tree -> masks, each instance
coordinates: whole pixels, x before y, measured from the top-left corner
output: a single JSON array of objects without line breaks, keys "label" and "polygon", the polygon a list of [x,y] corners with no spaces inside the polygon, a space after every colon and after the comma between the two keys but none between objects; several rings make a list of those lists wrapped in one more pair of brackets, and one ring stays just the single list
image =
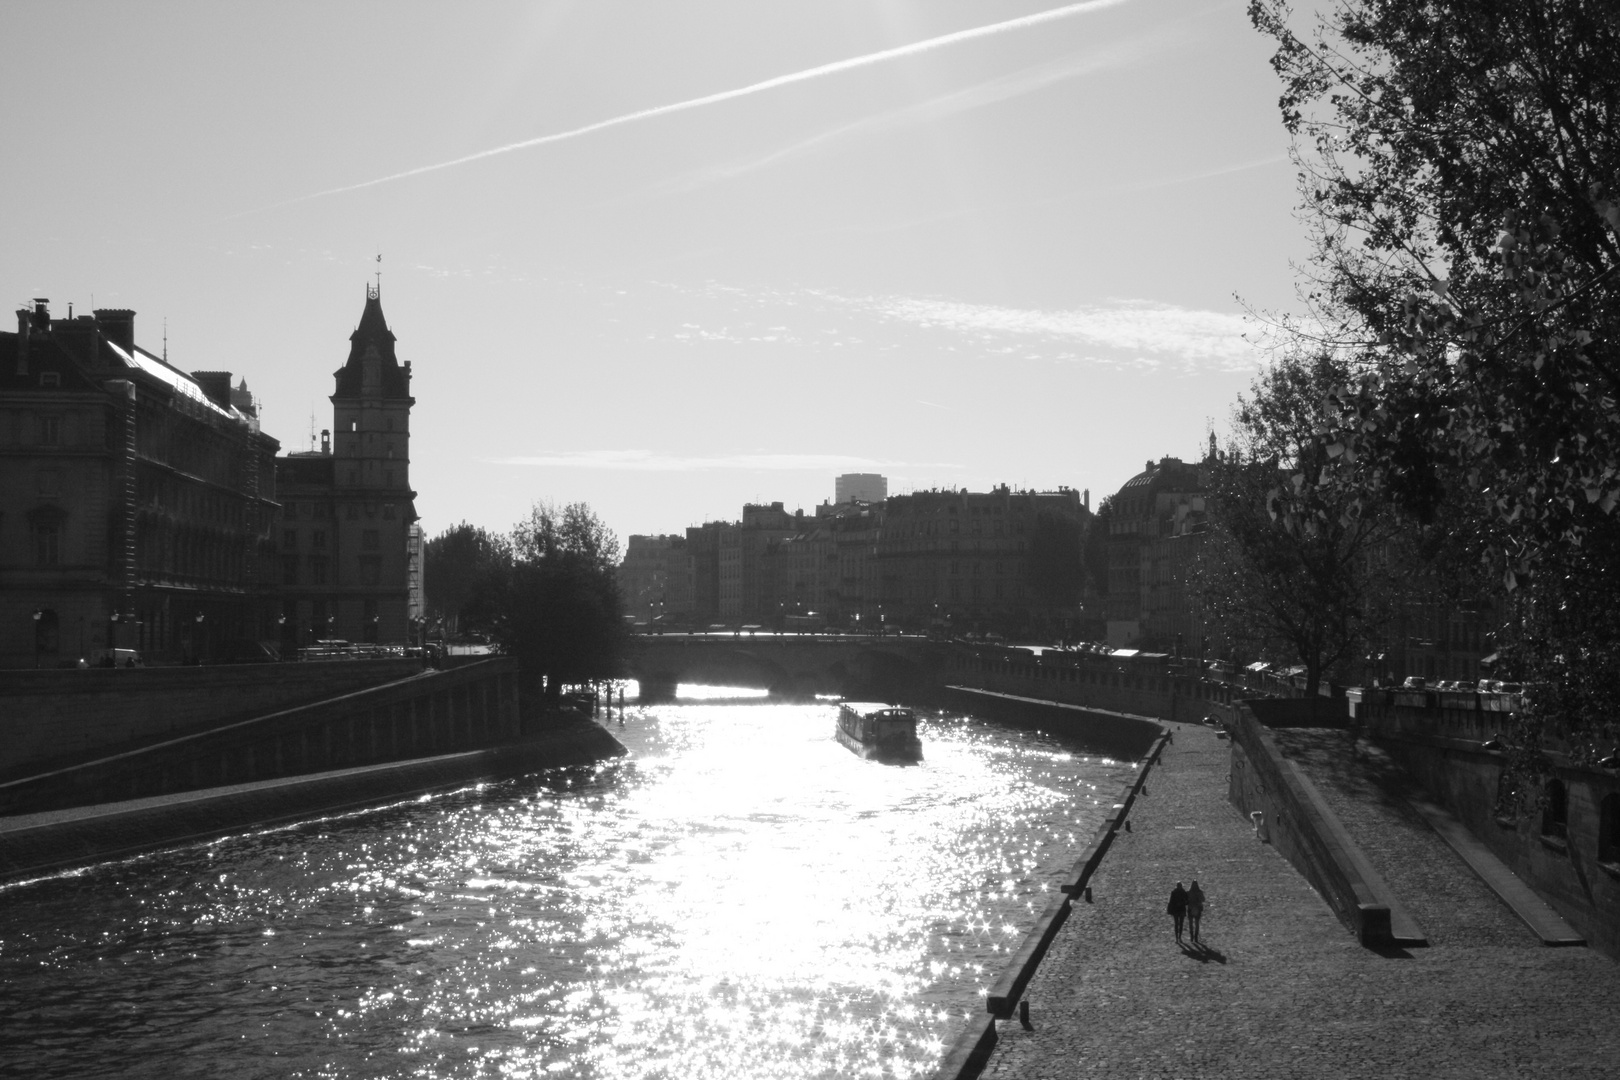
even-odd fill
[{"label": "tree", "polygon": [[537,501],[526,518],[515,526],[511,535],[512,561],[499,582],[493,631],[504,652],[517,658],[527,680],[545,676],[548,695],[555,697],[562,684],[614,677],[619,673],[627,638],[615,570],[618,553],[618,540],[583,502],[560,507]]},{"label": "tree", "polygon": [[[1225,453],[1207,460],[1209,532],[1193,568],[1193,589],[1207,617],[1227,637],[1253,651],[1286,652],[1305,667],[1307,692],[1313,694],[1325,675],[1345,676],[1395,610],[1397,590],[1389,556],[1399,541],[1387,515],[1376,511],[1360,496],[1345,489],[1318,489],[1306,500],[1306,477],[1318,473],[1326,455],[1314,436],[1323,390],[1342,379],[1344,364],[1330,353],[1285,353],[1257,381],[1249,397],[1239,400],[1234,435]],[[1295,513],[1282,512],[1284,498],[1292,498]]]},{"label": "tree", "polygon": [[1384,503],[1420,529],[1450,528],[1453,543],[1490,567],[1504,601],[1503,642],[1519,673],[1550,688],[1532,698],[1518,742],[1530,754],[1553,727],[1577,759],[1594,753],[1599,730],[1620,704],[1617,639],[1620,466],[1620,147],[1620,8],[1599,0],[1427,0],[1346,0],[1300,34],[1281,0],[1252,0],[1250,18],[1279,44],[1272,63],[1283,80],[1282,115],[1293,137],[1315,249],[1305,292],[1315,318],[1289,327],[1356,356],[1347,377],[1325,395],[1314,437],[1325,465],[1284,496],[1280,514],[1301,521],[1317,499],[1363,498]]},{"label": "tree", "polygon": [[424,554],[424,584],[429,618],[438,621],[448,632],[487,631],[493,617],[491,580],[503,577],[512,560],[512,543],[505,536],[462,522],[427,542]]}]

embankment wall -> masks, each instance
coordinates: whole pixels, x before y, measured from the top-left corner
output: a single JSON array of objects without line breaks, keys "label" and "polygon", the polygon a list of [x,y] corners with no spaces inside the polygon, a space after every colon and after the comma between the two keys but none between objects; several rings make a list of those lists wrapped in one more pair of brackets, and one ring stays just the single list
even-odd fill
[{"label": "embankment wall", "polygon": [[426,792],[461,786],[482,779],[522,774],[548,768],[588,764],[626,752],[601,726],[583,721],[553,727],[506,745],[471,751],[93,806],[73,810],[0,818],[0,881],[26,878],[87,863],[220,836],[246,828],[260,828],[326,814],[355,810]]},{"label": "embankment wall", "polygon": [[1024,650],[987,648],[956,656],[947,677],[954,684],[1108,711],[1145,716],[1167,721],[1197,723],[1212,714],[1222,718],[1235,702],[1254,693],[1238,684],[1214,682],[1174,672],[1162,664],[1133,664],[1095,656],[1050,652],[1037,657]]},{"label": "embankment wall", "polygon": [[1342,833],[1328,825],[1328,812],[1301,779],[1295,765],[1283,756],[1272,737],[1246,704],[1235,711],[1227,727],[1232,743],[1229,799],[1244,815],[1263,814],[1258,831],[1305,877],[1364,946],[1383,946],[1393,943],[1390,909],[1379,901],[1370,885],[1363,880],[1344,844]]},{"label": "embankment wall", "polygon": [[[498,658],[444,672],[416,672],[411,677],[234,722],[214,725],[161,741],[0,783],[0,814],[22,814],[446,754],[486,749],[519,741],[526,732],[518,709],[518,675],[515,660]],[[313,671],[321,665],[296,665]]]},{"label": "embankment wall", "polygon": [[420,660],[387,659],[326,662],[84,670],[0,670],[0,778],[38,771],[199,729],[316,701],[407,677],[421,670]]},{"label": "embankment wall", "polygon": [[[1437,694],[1373,695],[1359,704],[1357,720],[1361,728],[1453,813],[1485,845],[1585,937],[1591,947],[1620,960],[1620,772],[1598,766],[1572,764],[1570,756],[1552,748],[1543,753],[1546,771],[1539,788],[1525,791],[1520,812],[1499,812],[1497,802],[1506,759],[1500,751],[1486,749],[1484,743],[1506,726],[1502,709],[1471,707],[1462,698],[1436,703]],[[1561,824],[1547,810],[1552,780],[1562,785],[1565,809]]]},{"label": "embankment wall", "polygon": [[1095,709],[1067,703],[971,687],[949,686],[944,691],[948,704],[978,716],[1015,726],[1053,732],[1077,743],[1094,752],[1121,760],[1139,760],[1146,755],[1164,728],[1148,718]]}]

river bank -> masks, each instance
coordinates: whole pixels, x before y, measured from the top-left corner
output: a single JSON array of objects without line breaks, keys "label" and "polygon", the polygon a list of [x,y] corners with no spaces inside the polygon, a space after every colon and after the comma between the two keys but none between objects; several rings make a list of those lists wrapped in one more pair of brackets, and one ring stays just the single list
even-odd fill
[{"label": "river bank", "polygon": [[171,845],[202,840],[249,828],[260,828],[321,814],[337,813],[475,781],[592,762],[626,753],[607,730],[586,719],[566,723],[505,746],[66,809],[0,818],[0,883]]},{"label": "river bank", "polygon": [[[998,1023],[998,1041],[980,1076],[1001,1078],[1132,1077],[1467,1077],[1543,1074],[1585,1078],[1611,1075],[1620,1044],[1612,1019],[1620,994],[1620,967],[1587,949],[1546,949],[1455,856],[1424,847],[1422,874],[1378,866],[1429,933],[1428,949],[1361,948],[1324,901],[1227,801],[1230,745],[1209,728],[1180,724],[1130,811],[1131,831],[1120,831],[1091,881],[1092,903],[1076,903],[1025,992],[1033,1031],[1012,1020]],[[1177,945],[1165,907],[1172,884],[1196,878],[1209,896],[1201,947]]]}]

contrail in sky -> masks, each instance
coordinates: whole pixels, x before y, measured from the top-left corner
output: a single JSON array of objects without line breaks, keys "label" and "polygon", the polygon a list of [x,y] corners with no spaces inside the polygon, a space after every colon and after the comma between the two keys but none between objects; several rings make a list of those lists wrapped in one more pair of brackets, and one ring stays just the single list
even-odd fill
[{"label": "contrail in sky", "polygon": [[419,167],[367,181],[329,189],[232,216],[236,217],[384,184],[516,151],[573,139],[602,130],[660,116],[703,107],[786,86],[918,54],[972,40],[1023,29],[1123,4],[1129,0],[1086,0],[1050,10],[948,34],[767,79],[760,82],[675,103],[653,107],[568,130],[500,146],[447,161]]}]

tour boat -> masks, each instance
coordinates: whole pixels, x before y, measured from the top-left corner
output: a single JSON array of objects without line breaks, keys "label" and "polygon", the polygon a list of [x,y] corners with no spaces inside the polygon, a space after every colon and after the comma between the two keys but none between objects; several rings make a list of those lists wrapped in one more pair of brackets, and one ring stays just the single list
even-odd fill
[{"label": "tour boat", "polygon": [[917,719],[912,709],[879,703],[848,702],[840,704],[836,732],[837,740],[851,751],[867,759],[915,763],[922,758],[921,745],[916,732]]}]

